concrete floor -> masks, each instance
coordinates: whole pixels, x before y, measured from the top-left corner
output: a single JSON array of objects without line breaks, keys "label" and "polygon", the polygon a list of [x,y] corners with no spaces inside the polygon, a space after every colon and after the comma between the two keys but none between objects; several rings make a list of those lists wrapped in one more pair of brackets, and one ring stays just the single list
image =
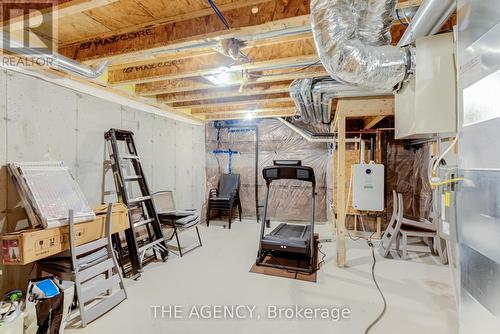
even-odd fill
[{"label": "concrete floor", "polygon": [[[371,251],[364,241],[348,241],[348,268],[340,269],[335,266],[335,243],[324,243],[322,250],[327,254],[325,263],[318,273],[318,283],[313,283],[249,273],[249,269],[254,262],[258,244],[258,224],[254,221],[235,222],[231,230],[223,229],[217,223],[209,228],[200,226],[204,246],[181,258],[172,255],[166,263],[155,263],[147,266],[139,281],[126,280],[128,299],[111,311],[85,328],[67,329],[66,333],[132,333],[136,334],[157,333],[279,333],[364,333],[365,329],[382,309],[382,302],[371,278]],[[388,302],[388,308],[384,318],[369,332],[373,334],[380,333],[414,333],[453,334],[458,333],[456,306],[449,269],[430,256],[416,257],[408,261],[383,259],[377,254],[376,276]],[[320,319],[308,320],[268,319],[266,312],[269,305],[316,307],[348,307],[351,312],[350,318],[338,321]],[[253,319],[187,319],[193,305],[206,305],[256,305],[254,314],[260,316]],[[181,319],[153,317],[153,305],[179,305],[182,309]],[[330,237],[330,228],[325,224],[316,227],[321,239]],[[186,245],[195,240],[190,230],[181,235],[181,241]]]}]

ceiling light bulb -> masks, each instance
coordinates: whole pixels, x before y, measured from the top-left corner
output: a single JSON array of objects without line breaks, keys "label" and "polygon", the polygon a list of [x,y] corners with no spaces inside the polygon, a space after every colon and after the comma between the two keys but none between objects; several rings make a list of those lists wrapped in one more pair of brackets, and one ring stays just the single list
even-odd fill
[{"label": "ceiling light bulb", "polygon": [[246,120],[250,120],[254,119],[255,115],[253,111],[249,111],[248,114],[247,112],[244,118]]}]

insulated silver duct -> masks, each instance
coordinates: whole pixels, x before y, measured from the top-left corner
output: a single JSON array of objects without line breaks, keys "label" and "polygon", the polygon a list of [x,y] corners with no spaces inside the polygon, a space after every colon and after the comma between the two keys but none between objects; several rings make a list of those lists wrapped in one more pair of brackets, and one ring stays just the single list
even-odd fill
[{"label": "insulated silver duct", "polygon": [[297,110],[305,122],[307,123],[310,121],[309,118],[309,113],[303,100],[300,92],[301,84],[301,80],[295,80],[291,83],[290,88],[290,96],[293,100]]},{"label": "insulated silver duct", "polygon": [[313,99],[320,102],[319,108],[315,106],[316,113],[321,113],[323,123],[329,123],[331,120],[331,100],[348,97],[366,97],[377,96],[392,95],[392,90],[370,90],[344,85],[338,82],[332,81],[323,81],[315,85],[312,91]]},{"label": "insulated silver duct", "polygon": [[99,77],[103,74],[109,65],[109,61],[104,61],[95,68],[88,67],[74,60],[64,56],[56,54],[48,54],[32,48],[27,48],[21,43],[8,37],[8,34],[4,32],[2,35],[2,43],[1,48],[9,52],[21,55],[33,59],[36,64],[44,64],[52,68],[90,79]]},{"label": "insulated silver duct", "polygon": [[[367,4],[364,9],[358,5],[353,6],[353,0],[311,0],[311,21],[313,34],[320,58],[326,70],[337,81],[354,86],[373,89],[391,89],[406,79],[413,71],[414,65],[414,47],[401,48],[381,44],[388,41],[388,33],[392,20],[392,13],[395,8],[396,0],[381,0],[363,1]],[[369,27],[368,23],[375,23],[376,27]]]},{"label": "insulated silver duct", "polygon": [[346,97],[363,97],[388,95],[392,94],[392,90],[369,90],[346,85],[328,78],[319,78],[317,79],[298,79],[293,81],[290,87],[290,95],[294,101],[304,123],[330,123],[331,119],[331,100]]},{"label": "insulated silver duct", "polygon": [[446,21],[448,20],[456,9],[456,0],[424,0],[405,32],[398,43],[398,46],[404,46],[413,43],[417,38],[434,34],[438,32]]},{"label": "insulated silver duct", "polygon": [[359,39],[371,45],[388,45],[391,41],[390,28],[392,24],[395,5],[397,1],[393,0],[389,1],[357,1],[354,3],[355,11],[357,14],[357,35]]}]

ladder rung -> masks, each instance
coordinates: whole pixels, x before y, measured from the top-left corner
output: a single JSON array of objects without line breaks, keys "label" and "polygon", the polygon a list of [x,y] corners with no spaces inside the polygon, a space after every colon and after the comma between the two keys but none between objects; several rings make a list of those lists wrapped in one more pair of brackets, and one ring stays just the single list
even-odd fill
[{"label": "ladder rung", "polygon": [[164,239],[162,238],[160,238],[139,248],[139,252],[141,252],[148,249],[153,247],[159,244],[164,243]]},{"label": "ladder rung", "polygon": [[149,223],[154,222],[154,219],[148,219],[140,221],[134,223],[134,228],[137,228],[141,226],[145,225]]},{"label": "ladder rung", "polygon": [[116,194],[116,191],[106,191],[105,190],[104,195],[107,196],[111,195]]},{"label": "ladder rung", "polygon": [[136,155],[124,154],[125,155],[121,155],[120,158],[123,159],[134,159],[138,160],[140,158]]},{"label": "ladder rung", "polygon": [[136,203],[146,201],[151,199],[151,196],[143,196],[141,197],[140,197],[132,199],[129,200],[129,203]]},{"label": "ladder rung", "polygon": [[135,181],[143,178],[142,177],[141,175],[131,175],[129,176],[125,176],[124,179],[126,181]]}]

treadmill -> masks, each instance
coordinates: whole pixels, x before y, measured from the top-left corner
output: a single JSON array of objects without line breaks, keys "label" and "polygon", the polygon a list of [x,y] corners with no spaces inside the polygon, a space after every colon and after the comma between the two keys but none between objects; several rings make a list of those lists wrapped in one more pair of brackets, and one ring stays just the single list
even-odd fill
[{"label": "treadmill", "polygon": [[[264,209],[263,221],[261,225],[259,249],[256,262],[257,265],[310,273],[314,271],[313,263],[314,255],[314,232],[315,198],[315,180],[314,171],[311,167],[303,166],[301,160],[277,160],[273,162],[273,166],[264,167],[263,172],[263,177],[266,183],[266,191]],[[305,225],[281,223],[272,231],[265,235],[266,225],[268,225],[267,214],[270,186],[273,181],[282,179],[298,180],[311,183],[312,187],[311,222]],[[266,263],[265,259],[268,255],[275,257],[285,257],[289,259],[297,259],[299,264],[302,260],[307,260],[307,268],[281,264]]]}]

